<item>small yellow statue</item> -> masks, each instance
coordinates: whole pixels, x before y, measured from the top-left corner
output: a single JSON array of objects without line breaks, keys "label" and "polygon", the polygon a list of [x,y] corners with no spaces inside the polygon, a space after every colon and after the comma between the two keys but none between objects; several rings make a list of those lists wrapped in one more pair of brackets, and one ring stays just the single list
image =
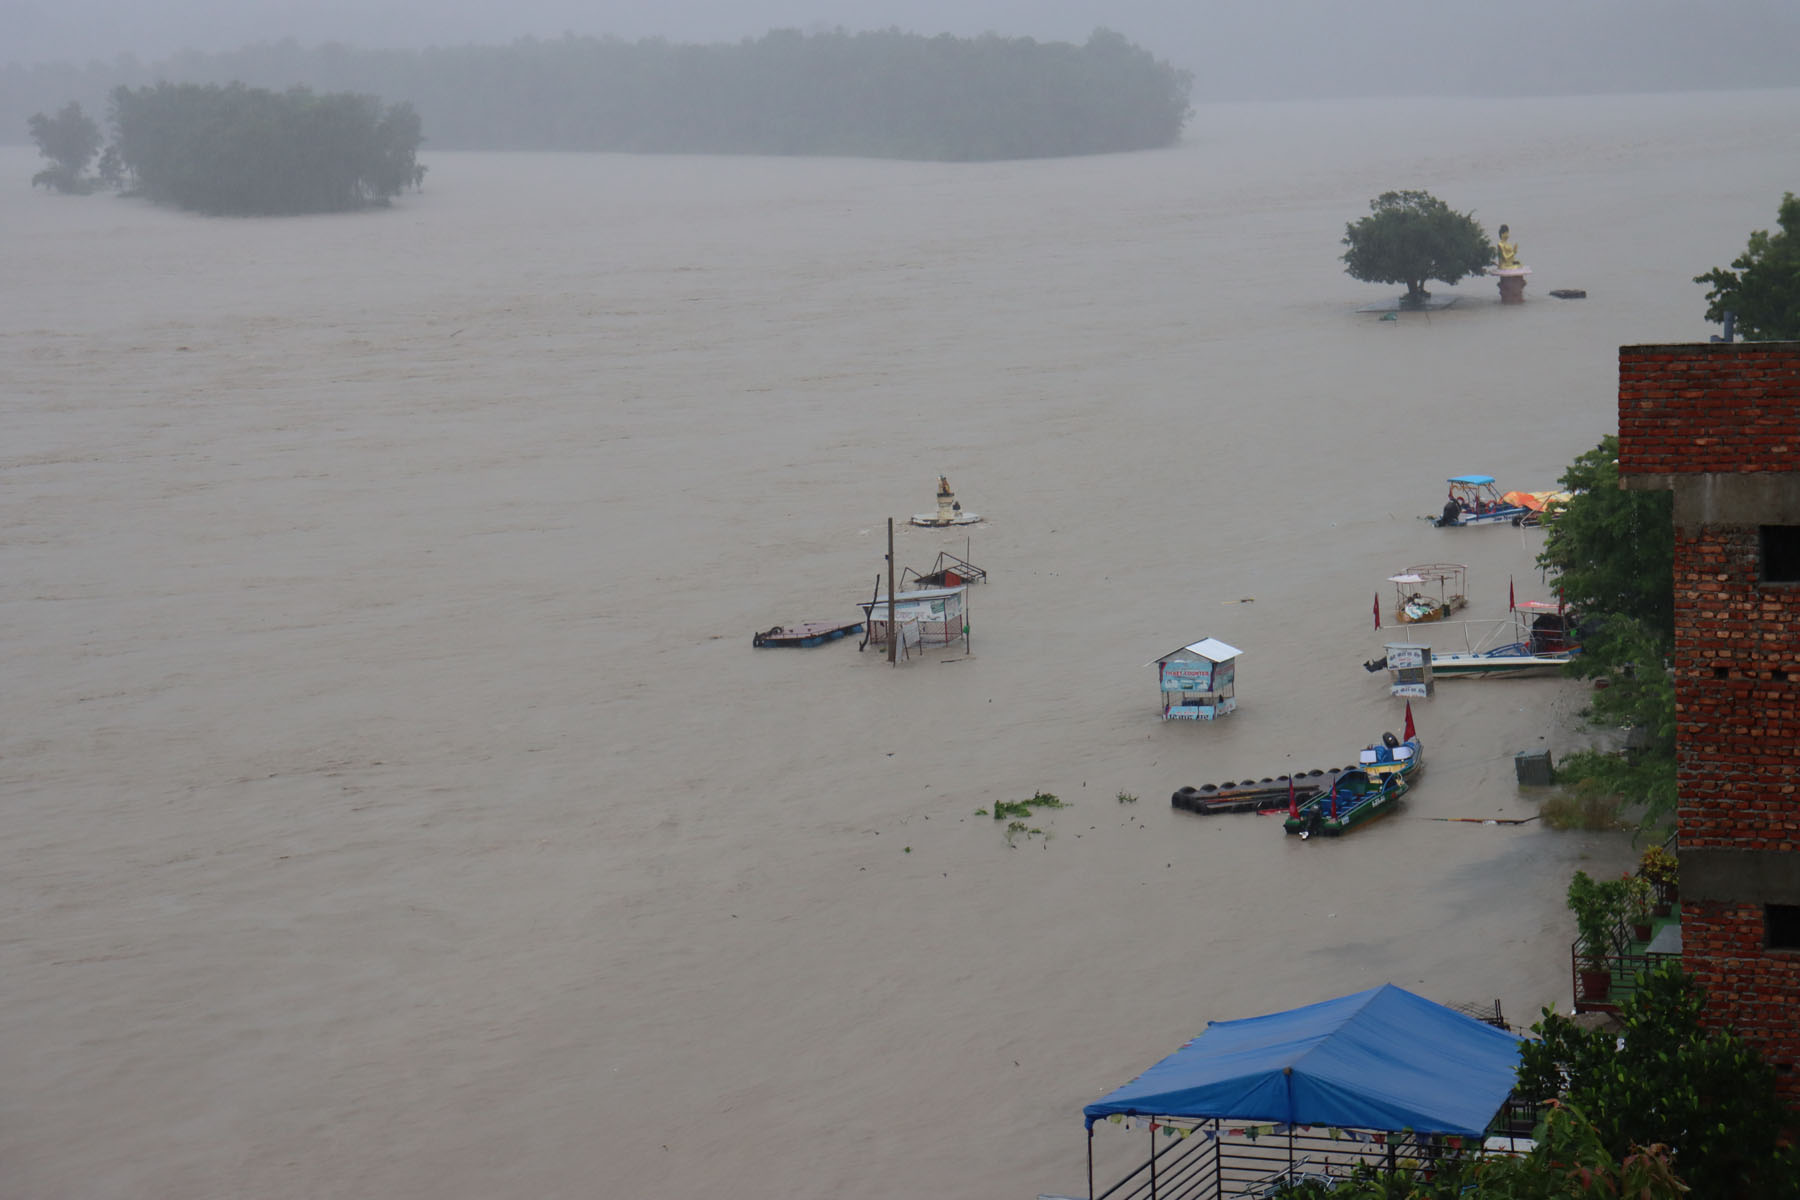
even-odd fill
[{"label": "small yellow statue", "polygon": [[1499,229],[1496,249],[1497,257],[1496,267],[1500,270],[1518,269],[1520,265],[1518,258],[1518,249],[1517,244],[1509,240],[1509,227],[1503,223]]}]

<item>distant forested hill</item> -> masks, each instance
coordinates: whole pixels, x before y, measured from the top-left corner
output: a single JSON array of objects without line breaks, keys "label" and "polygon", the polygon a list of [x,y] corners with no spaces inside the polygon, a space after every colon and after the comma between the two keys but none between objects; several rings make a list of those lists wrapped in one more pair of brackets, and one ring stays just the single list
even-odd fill
[{"label": "distant forested hill", "polygon": [[147,66],[129,58],[83,66],[9,67],[0,72],[0,138],[23,142],[28,116],[77,100],[99,114],[112,90],[164,81],[371,94],[412,105],[432,149],[545,150],[860,156],[962,161],[1076,155],[1161,147],[1177,142],[1188,116],[1191,76],[1110,31],[1098,30],[1082,45],[986,35],[974,39],[889,32],[803,34],[786,30],[734,44],[699,45],[582,37],[412,51],[360,51],[333,44],[309,49],[290,41],[223,54],[185,54]]}]

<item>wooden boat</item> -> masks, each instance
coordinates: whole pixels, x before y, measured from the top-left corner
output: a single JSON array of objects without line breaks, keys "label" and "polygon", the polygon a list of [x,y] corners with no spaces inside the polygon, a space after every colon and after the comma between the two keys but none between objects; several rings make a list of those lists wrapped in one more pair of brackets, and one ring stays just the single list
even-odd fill
[{"label": "wooden boat", "polygon": [[1434,676],[1442,678],[1482,678],[1539,676],[1557,673],[1568,664],[1569,655],[1541,655],[1529,653],[1521,642],[1483,652],[1432,654],[1432,669]]},{"label": "wooden boat", "polygon": [[790,626],[776,626],[753,635],[753,648],[810,647],[859,633],[863,630],[863,622],[834,623],[830,622],[804,622]]},{"label": "wooden boat", "polygon": [[1296,802],[1284,824],[1284,832],[1307,838],[1316,833],[1325,836],[1338,836],[1393,812],[1422,768],[1424,759],[1422,743],[1415,733],[1403,741],[1390,733],[1360,753],[1358,766],[1341,772],[1328,791],[1302,804]]},{"label": "wooden boat", "polygon": [[1554,674],[1560,671],[1581,649],[1575,620],[1562,606],[1539,601],[1527,601],[1516,604],[1510,618],[1512,642],[1490,647],[1475,646],[1465,652],[1432,652],[1432,669],[1434,676],[1447,678],[1468,677],[1513,677]]},{"label": "wooden boat", "polygon": [[1447,500],[1440,515],[1431,519],[1434,525],[1441,527],[1456,527],[1479,524],[1514,523],[1514,518],[1521,518],[1529,510],[1520,505],[1508,503],[1497,489],[1494,478],[1488,475],[1470,474],[1449,477]]},{"label": "wooden boat", "polygon": [[1465,565],[1452,563],[1428,563],[1410,566],[1388,579],[1396,586],[1395,618],[1403,624],[1442,620],[1467,605]]}]

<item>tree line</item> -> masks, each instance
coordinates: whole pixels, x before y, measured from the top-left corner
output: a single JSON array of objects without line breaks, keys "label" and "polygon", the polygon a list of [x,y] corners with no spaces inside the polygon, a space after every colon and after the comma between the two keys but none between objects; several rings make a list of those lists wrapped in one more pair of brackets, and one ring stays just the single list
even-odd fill
[{"label": "tree line", "polygon": [[0,72],[0,94],[19,112],[161,80],[287,88],[299,83],[319,90],[404,97],[430,125],[432,147],[442,149],[833,155],[967,161],[1072,155],[1160,148],[1177,142],[1188,118],[1192,77],[1109,30],[1096,30],[1082,45],[985,35],[973,39],[887,31],[862,33],[778,31],[730,45],[581,37],[419,50],[357,50],[335,44],[306,49],[291,41],[214,55],[186,53],[148,67],[129,59],[81,68],[7,68]]}]

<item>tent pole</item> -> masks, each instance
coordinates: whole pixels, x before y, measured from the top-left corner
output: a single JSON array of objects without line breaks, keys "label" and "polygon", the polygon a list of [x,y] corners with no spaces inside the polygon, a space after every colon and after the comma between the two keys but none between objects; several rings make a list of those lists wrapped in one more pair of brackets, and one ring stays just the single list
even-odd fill
[{"label": "tent pole", "polygon": [[1284,1080],[1287,1096],[1288,1138],[1288,1177],[1291,1184],[1295,1168],[1293,1127],[1295,1114],[1292,1090],[1293,1069],[1290,1064],[1284,1068]]},{"label": "tent pole", "polygon": [[1154,1119],[1147,1122],[1149,1128],[1150,1166],[1150,1200],[1157,1200],[1158,1195],[1155,1139],[1156,1127]]},{"label": "tent pole", "polygon": [[1089,1200],[1093,1200],[1094,1194],[1093,1138],[1093,1127],[1090,1122],[1087,1129],[1087,1164]]},{"label": "tent pole", "polygon": [[1222,1161],[1223,1157],[1223,1144],[1219,1134],[1220,1124],[1218,1119],[1214,1118],[1212,1123],[1213,1129],[1213,1144],[1215,1171],[1215,1195],[1223,1197]]}]

